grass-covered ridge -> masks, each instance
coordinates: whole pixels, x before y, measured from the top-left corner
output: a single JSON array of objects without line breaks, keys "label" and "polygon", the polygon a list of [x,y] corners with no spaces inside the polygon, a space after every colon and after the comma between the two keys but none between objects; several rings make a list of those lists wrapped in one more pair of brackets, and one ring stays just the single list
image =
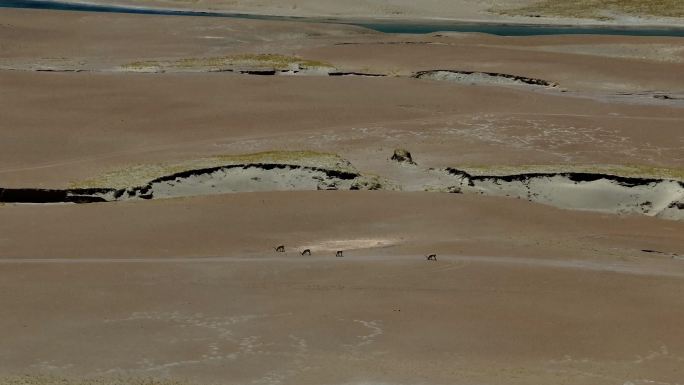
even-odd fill
[{"label": "grass-covered ridge", "polygon": [[520,165],[516,166],[500,165],[465,165],[454,167],[472,175],[495,176],[499,176],[536,173],[586,173],[610,175],[625,177],[656,179],[667,179],[671,180],[684,181],[684,168],[668,168],[638,165]]},{"label": "grass-covered ridge", "polygon": [[520,8],[503,9],[494,9],[493,12],[516,16],[556,16],[574,18],[584,18],[604,20],[611,20],[613,15],[622,14],[633,16],[672,17],[684,17],[684,1],[680,0],[543,0]]},{"label": "grass-covered ridge", "polygon": [[173,69],[180,70],[223,70],[239,68],[284,70],[293,69],[322,68],[334,68],[331,64],[320,61],[305,59],[295,56],[290,56],[278,54],[240,54],[237,55],[214,57],[184,58],[172,60],[156,60],[138,61],[129,63],[122,65],[122,69],[127,70],[144,71]]},{"label": "grass-covered ridge", "polygon": [[144,185],[150,181],[164,176],[192,170],[240,164],[283,164],[350,172],[356,173],[357,171],[350,162],[335,154],[309,151],[270,151],[249,154],[225,155],[174,162],[151,164],[142,164],[111,171],[92,179],[72,183],[72,188],[126,188]]}]

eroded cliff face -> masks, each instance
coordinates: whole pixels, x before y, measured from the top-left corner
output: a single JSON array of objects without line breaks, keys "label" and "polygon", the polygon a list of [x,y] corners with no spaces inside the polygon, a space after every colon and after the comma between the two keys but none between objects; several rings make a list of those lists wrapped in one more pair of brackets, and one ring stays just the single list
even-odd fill
[{"label": "eroded cliff face", "polygon": [[0,202],[11,203],[88,203],[146,199],[157,199],[243,192],[272,191],[355,190],[391,190],[463,193],[516,198],[566,209],[595,211],[617,214],[639,214],[675,220],[684,220],[684,181],[660,178],[628,177],[603,173],[577,172],[533,172],[502,175],[476,175],[457,168],[422,169],[414,163],[389,161],[396,168],[401,176],[398,180],[376,175],[370,176],[356,170],[347,161],[340,161],[344,168],[282,163],[243,163],[188,169],[156,177],[138,186],[61,189],[0,189]]},{"label": "eroded cliff face", "polygon": [[642,214],[670,219],[684,219],[684,211],[680,211],[678,203],[684,196],[684,183],[680,181],[663,179],[627,177],[596,173],[533,173],[497,176],[471,175],[464,171],[447,167],[446,172],[455,177],[460,191],[486,195],[511,197],[568,209],[597,211],[620,214]]}]

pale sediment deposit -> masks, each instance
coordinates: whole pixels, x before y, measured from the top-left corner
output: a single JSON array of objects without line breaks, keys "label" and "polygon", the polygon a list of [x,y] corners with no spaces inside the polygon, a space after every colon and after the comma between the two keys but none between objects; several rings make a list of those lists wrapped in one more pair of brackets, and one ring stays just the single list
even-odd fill
[{"label": "pale sediment deposit", "polygon": [[477,84],[507,86],[528,86],[551,87],[549,88],[557,87],[557,84],[549,81],[522,76],[502,73],[474,71],[450,70],[431,70],[429,71],[422,71],[415,74],[414,77],[420,79],[425,79],[441,81],[448,81],[475,85]]},{"label": "pale sediment deposit", "polygon": [[193,170],[161,178],[150,182],[145,188],[153,198],[162,198],[180,196],[188,196],[235,192],[279,191],[351,189],[355,180],[361,176],[356,173],[282,164],[253,164],[222,167],[203,170]]},{"label": "pale sediment deposit", "polygon": [[460,191],[486,195],[511,197],[568,209],[596,211],[618,214],[641,214],[679,220],[684,219],[684,210],[679,209],[678,203],[684,196],[684,183],[680,181],[658,179],[630,178],[611,175],[576,173],[525,174],[498,176],[474,176],[456,169],[448,168],[447,172],[457,178]]}]

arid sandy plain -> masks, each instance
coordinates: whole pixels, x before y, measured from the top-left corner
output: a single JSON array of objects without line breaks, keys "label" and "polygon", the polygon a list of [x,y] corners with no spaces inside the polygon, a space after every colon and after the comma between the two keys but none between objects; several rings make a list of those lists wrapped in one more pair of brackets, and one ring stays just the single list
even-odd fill
[{"label": "arid sandy plain", "polygon": [[[0,334],[0,384],[22,385],[151,384],[226,385],[249,384],[347,385],[684,385],[684,37],[552,36],[505,37],[473,33],[385,34],[354,26],[264,20],[0,9]],[[391,159],[396,148],[409,150],[413,160]]]}]

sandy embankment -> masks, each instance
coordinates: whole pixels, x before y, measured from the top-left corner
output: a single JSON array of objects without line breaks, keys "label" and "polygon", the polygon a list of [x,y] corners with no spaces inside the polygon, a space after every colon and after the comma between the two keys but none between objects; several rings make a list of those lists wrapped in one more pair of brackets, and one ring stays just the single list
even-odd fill
[{"label": "sandy embankment", "polygon": [[[272,152],[201,160],[176,164],[140,166],[134,168],[114,171],[90,181],[79,182],[80,187],[65,190],[23,189],[0,189],[0,202],[29,203],[81,203],[186,197],[242,192],[336,190],[380,190],[448,192],[510,197],[567,209],[595,211],[617,214],[642,214],[667,219],[684,220],[684,182],[675,180],[618,176],[609,174],[572,172],[475,175],[454,168],[421,170],[414,164],[395,164],[394,180],[380,175],[366,175],[355,168],[350,162],[335,155],[301,152]],[[156,175],[155,179],[143,180]]]},{"label": "sandy embankment", "polygon": [[528,174],[493,176],[473,176],[457,169],[449,169],[448,172],[461,180],[457,187],[462,191],[478,194],[518,198],[562,208],[606,212],[616,214],[634,214],[638,213],[667,219],[684,220],[684,212],[681,207],[684,200],[684,182],[672,180],[644,179],[618,177],[610,175],[571,173],[543,174]]}]

